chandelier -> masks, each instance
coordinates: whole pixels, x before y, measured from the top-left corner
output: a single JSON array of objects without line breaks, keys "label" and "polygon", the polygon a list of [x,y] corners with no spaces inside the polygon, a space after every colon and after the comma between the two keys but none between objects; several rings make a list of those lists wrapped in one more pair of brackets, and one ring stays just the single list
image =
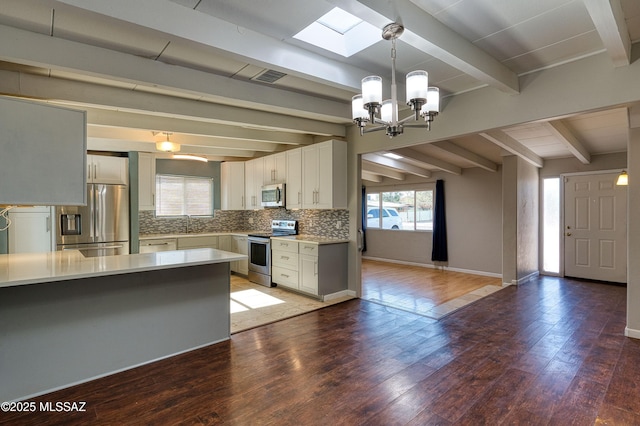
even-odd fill
[{"label": "chandelier", "polygon": [[[391,138],[403,133],[405,127],[430,129],[431,123],[439,112],[439,88],[428,86],[428,73],[422,70],[412,71],[406,75],[406,94],[407,104],[415,114],[398,120],[398,104],[396,80],[396,41],[403,33],[404,27],[396,22],[384,26],[381,37],[392,42],[391,56],[392,62],[392,69],[391,98],[382,102],[382,78],[378,76],[367,76],[362,81],[362,93],[352,97],[352,119],[359,127],[361,136],[367,133],[382,130]],[[407,123],[412,119],[416,121],[424,119],[424,124]],[[368,121],[379,126],[365,129]]]}]

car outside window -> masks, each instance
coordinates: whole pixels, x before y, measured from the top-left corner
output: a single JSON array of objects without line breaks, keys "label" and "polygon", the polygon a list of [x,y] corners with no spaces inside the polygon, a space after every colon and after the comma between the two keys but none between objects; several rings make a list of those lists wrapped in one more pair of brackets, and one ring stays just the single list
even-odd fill
[{"label": "car outside window", "polygon": [[367,218],[366,227],[391,230],[430,231],[433,229],[433,190],[411,190],[407,191],[381,192],[367,193]]}]

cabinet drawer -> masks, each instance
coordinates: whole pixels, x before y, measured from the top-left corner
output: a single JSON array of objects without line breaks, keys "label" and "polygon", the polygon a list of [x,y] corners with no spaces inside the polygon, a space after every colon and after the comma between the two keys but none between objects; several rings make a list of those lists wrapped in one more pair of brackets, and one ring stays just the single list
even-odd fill
[{"label": "cabinet drawer", "polygon": [[272,265],[281,267],[297,271],[298,269],[298,254],[284,251],[272,251]]},{"label": "cabinet drawer", "polygon": [[299,246],[299,253],[303,255],[307,255],[316,256],[318,255],[318,244],[308,243],[300,243]]},{"label": "cabinet drawer", "polygon": [[293,253],[298,253],[298,243],[294,241],[274,240],[271,241],[272,245],[272,250],[283,251]]},{"label": "cabinet drawer", "polygon": [[298,272],[276,266],[272,266],[272,281],[280,285],[281,285],[297,289],[298,287]]},{"label": "cabinet drawer", "polygon": [[199,236],[197,237],[186,237],[178,238],[178,249],[183,249],[204,247],[217,248],[218,246],[218,236]]}]

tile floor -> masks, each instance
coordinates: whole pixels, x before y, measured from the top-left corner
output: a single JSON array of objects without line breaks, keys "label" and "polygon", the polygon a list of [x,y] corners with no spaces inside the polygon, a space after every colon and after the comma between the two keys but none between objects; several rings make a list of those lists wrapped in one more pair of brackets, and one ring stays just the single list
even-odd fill
[{"label": "tile floor", "polygon": [[255,284],[240,276],[231,275],[231,334],[273,322],[292,317],[351,299],[349,296],[332,300],[325,302],[318,300],[276,287],[266,287]]},{"label": "tile floor", "polygon": [[[354,298],[349,296],[325,302],[276,287],[265,287],[252,283],[242,276],[231,275],[231,330],[232,334],[329,306]],[[476,287],[467,293],[440,303],[440,296],[435,297],[427,291],[412,284],[408,286],[406,290],[397,290],[402,287],[397,283],[393,291],[385,291],[378,288],[374,291],[364,291],[363,299],[383,305],[410,312],[437,320],[503,288],[499,285],[484,285],[487,281],[491,282],[500,280],[463,274],[465,281],[477,281]],[[363,273],[363,286],[367,286],[367,276]],[[407,268],[402,266],[397,266],[398,270],[405,272]]]},{"label": "tile floor", "polygon": [[463,295],[436,306],[430,303],[423,303],[419,300],[413,300],[410,304],[403,300],[391,301],[387,299],[383,301],[373,297],[363,297],[365,300],[402,310],[410,312],[433,319],[439,319],[454,312],[503,288],[502,286],[488,285]]}]

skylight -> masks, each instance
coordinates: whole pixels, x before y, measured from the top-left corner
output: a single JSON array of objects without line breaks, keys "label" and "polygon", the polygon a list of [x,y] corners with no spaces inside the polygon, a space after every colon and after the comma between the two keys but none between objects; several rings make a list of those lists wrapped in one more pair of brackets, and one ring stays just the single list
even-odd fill
[{"label": "skylight", "polygon": [[372,25],[341,9],[336,7],[305,28],[293,37],[297,39],[338,54],[345,57],[349,57],[372,45],[381,39],[380,34],[380,30]]},{"label": "skylight", "polygon": [[362,20],[341,9],[336,7],[316,21],[317,22],[337,32],[342,35],[346,34],[350,30],[359,24],[363,22]]}]

